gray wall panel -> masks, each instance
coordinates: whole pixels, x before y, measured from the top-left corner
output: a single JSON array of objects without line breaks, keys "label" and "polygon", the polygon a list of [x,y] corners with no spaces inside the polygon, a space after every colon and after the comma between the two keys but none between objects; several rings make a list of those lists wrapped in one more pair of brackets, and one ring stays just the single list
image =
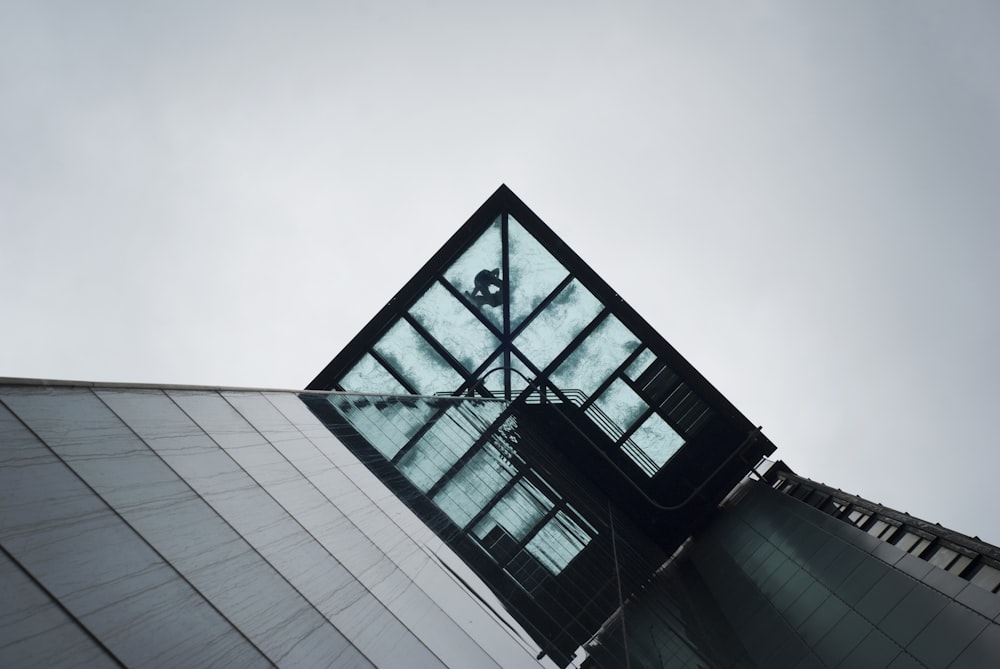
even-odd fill
[{"label": "gray wall panel", "polygon": [[[251,667],[271,664],[214,609],[192,587],[41,442],[4,409],[0,426],[4,460],[0,469],[0,540],[6,550],[122,662],[128,665]],[[26,411],[25,422],[44,434],[48,425],[57,424],[52,433],[60,431],[58,413],[39,412],[40,398],[15,391],[2,395],[7,406]],[[40,395],[50,400],[53,394],[45,392]]]},{"label": "gray wall panel", "polygon": [[[962,662],[970,665],[993,647],[995,625],[987,615],[1000,609],[1000,602],[992,602],[995,596],[980,589],[975,598],[968,594],[965,601],[953,599],[972,585],[934,567],[913,564],[899,551],[885,551],[882,542],[797,500],[755,484],[745,496],[720,514],[709,530],[698,539],[690,557],[759,667],[823,666],[876,668],[918,666],[945,669],[965,652]],[[785,646],[791,633],[809,648],[808,655],[799,660],[757,642],[763,638]],[[960,587],[948,586],[954,580]]]},{"label": "gray wall panel", "polygon": [[[337,506],[321,496],[268,440],[218,393],[171,392],[171,398],[201,429],[208,433],[231,461],[228,466],[218,461],[217,466],[227,467],[226,488],[217,487],[210,481],[192,478],[191,483],[272,564],[367,657],[378,666],[390,666],[405,657],[421,666],[441,666],[441,662],[398,619],[396,615],[370,592],[364,579],[376,580],[392,571],[380,551],[363,549],[371,543],[363,534],[351,536],[337,535],[335,530],[349,526]],[[163,456],[176,463],[185,476],[197,465],[184,453],[167,453],[176,442],[163,439]],[[340,538],[325,546],[313,533],[323,528]],[[373,515],[372,523],[382,522]]]},{"label": "gray wall panel", "polygon": [[[448,666],[498,666],[493,658],[429,596],[409,577],[397,561],[411,561],[410,568],[418,568],[429,559],[414,545],[402,555],[392,556],[378,547],[367,534],[376,530],[391,531],[391,525],[377,507],[370,507],[350,519],[338,513],[332,499],[343,483],[336,478],[331,462],[261,393],[226,392],[224,396],[263,436],[285,460],[267,463],[273,476],[284,467],[283,479],[270,486],[276,497],[285,499],[292,512],[318,541],[337,554],[339,559],[383,602],[390,602],[399,619]],[[372,517],[364,532],[359,525],[365,517]]]},{"label": "gray wall panel", "polygon": [[76,620],[71,617],[17,565],[10,560],[5,553],[0,552],[0,581],[3,585],[3,593],[0,597],[0,667],[45,667],[55,669],[82,667],[101,669],[121,666],[105,650]]}]

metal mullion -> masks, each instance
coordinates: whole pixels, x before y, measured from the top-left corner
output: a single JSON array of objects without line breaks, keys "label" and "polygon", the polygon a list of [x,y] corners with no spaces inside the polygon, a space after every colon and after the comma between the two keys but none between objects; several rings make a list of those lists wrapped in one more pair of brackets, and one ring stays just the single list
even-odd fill
[{"label": "metal mullion", "polygon": [[[683,431],[678,428],[669,417],[666,411],[657,411],[661,408],[661,405],[654,406],[639,387],[637,382],[621,374],[621,379],[645,402],[649,407],[650,411],[641,417],[643,421],[652,413],[657,413],[671,428],[686,441],[688,440],[683,436],[688,431]],[[640,422],[637,418],[636,425]],[[629,434],[634,431],[630,429]],[[685,382],[680,381],[681,385]],[[702,398],[696,396],[699,400]]]},{"label": "metal mullion", "polygon": [[[588,398],[581,408],[586,409],[595,404],[596,400],[618,377],[616,372],[609,375],[594,391]],[[648,407],[650,402],[644,400]],[[637,393],[642,398],[641,394]]]},{"label": "metal mullion", "polygon": [[499,339],[502,339],[503,333],[488,319],[482,314],[481,310],[477,309],[459,290],[452,285],[443,277],[438,277],[438,282],[456,298],[462,302],[467,307],[472,307],[468,309],[491,331],[491,333]]},{"label": "metal mullion", "polygon": [[528,367],[529,371],[535,374],[535,378],[529,381],[525,389],[519,394],[519,398],[529,396],[536,388],[540,388],[543,383],[543,374],[533,362],[514,344],[510,343],[508,347],[508,352],[517,356],[520,362]]},{"label": "metal mullion", "polygon": [[[473,390],[475,386],[473,384],[481,384],[483,380],[481,377],[482,374],[489,370],[491,363],[497,359],[498,355],[502,353],[502,349],[500,348],[491,353],[485,361],[471,373],[470,379],[463,384],[459,389],[460,394],[466,390]],[[482,390],[487,390],[484,384]]]},{"label": "metal mullion", "polygon": [[425,495],[430,498],[452,479],[470,459],[474,456],[476,451],[486,443],[492,435],[496,433],[496,429],[503,424],[512,413],[511,408],[508,406],[492,424],[474,442],[469,448],[431,487]]},{"label": "metal mullion", "polygon": [[[539,369],[515,344],[511,343],[510,347],[536,376],[534,383],[540,386],[544,383],[549,381],[550,374],[576,350],[580,343],[612,313],[606,307],[602,307],[602,309],[571,341],[558,356],[543,369]],[[561,398],[568,402],[566,396],[560,391]],[[527,388],[525,394],[530,394]],[[553,384],[552,388],[558,390]]]},{"label": "metal mullion", "polygon": [[490,510],[519,482],[524,479],[525,473],[518,468],[512,477],[470,520],[463,529],[466,533],[485,517]]},{"label": "metal mullion", "polygon": [[[390,363],[373,348],[367,352],[394,377],[404,388],[409,394],[416,395],[420,394]],[[347,390],[340,388],[345,392],[351,392],[353,391]]]},{"label": "metal mullion", "polygon": [[407,442],[389,461],[392,465],[397,466],[400,461],[412,448],[445,414],[451,406],[449,405],[439,409],[437,414],[428,418]]},{"label": "metal mullion", "polygon": [[626,430],[623,430],[623,435],[616,444],[616,445],[620,446],[624,444],[645,420],[649,419],[649,416],[655,413],[655,409],[647,403],[647,409],[640,414],[633,423],[631,427]]},{"label": "metal mullion", "polygon": [[535,309],[535,310],[524,319],[517,328],[510,333],[510,341],[512,341],[525,330],[528,325],[564,290],[575,278],[571,273],[566,278],[559,283],[556,287]]},{"label": "metal mullion", "polygon": [[[536,379],[543,383],[549,382],[551,373],[557,369],[579,346],[585,339],[592,332],[612,313],[607,308],[602,305],[602,310],[593,318],[591,322],[578,333],[555,359],[548,364],[542,371],[538,372]],[[563,400],[569,402],[565,394],[558,389],[554,384],[547,384],[558,391],[558,393]],[[527,356],[521,356],[527,361]],[[532,369],[538,369],[532,364]]]},{"label": "metal mullion", "polygon": [[562,501],[549,500],[553,501],[553,505],[532,528],[526,533],[524,538],[517,543],[511,557],[500,566],[505,569],[510,563],[530,542],[538,533],[544,525],[546,525],[558,512],[562,510]]},{"label": "metal mullion", "polygon": [[414,318],[408,312],[403,314],[403,319],[414,328],[445,361],[454,368],[464,380],[464,385],[470,382],[470,374],[461,363],[456,359],[452,355],[439,341]]},{"label": "metal mullion", "polygon": [[648,348],[641,340],[638,346],[628,355],[623,363],[615,370],[614,374],[619,375],[624,378],[628,378],[626,375],[626,371],[631,364],[640,356],[643,351]]},{"label": "metal mullion", "polygon": [[544,373],[547,378],[571,355],[575,352],[585,339],[611,315],[610,310],[602,304],[602,309],[593,318],[564,348],[562,352],[553,359],[545,368]]},{"label": "metal mullion", "polygon": [[512,388],[510,351],[507,345],[511,342],[510,331],[510,280],[509,273],[510,269],[509,254],[509,215],[505,210],[501,218],[501,261],[503,280],[503,314],[502,318],[503,328],[502,344],[504,361],[504,398],[509,402],[512,397]]}]

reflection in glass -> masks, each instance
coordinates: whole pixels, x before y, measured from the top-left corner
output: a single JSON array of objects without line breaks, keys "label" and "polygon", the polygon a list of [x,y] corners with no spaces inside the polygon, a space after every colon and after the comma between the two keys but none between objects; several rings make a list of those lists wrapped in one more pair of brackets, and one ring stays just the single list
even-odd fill
[{"label": "reflection in glass", "polygon": [[557,387],[564,389],[573,389],[582,390],[588,396],[607,379],[639,344],[638,340],[615,316],[609,316],[590,334],[550,377]]},{"label": "reflection in glass", "polygon": [[473,445],[499,415],[505,405],[499,402],[479,402],[470,400],[452,407],[427,430],[399,461],[398,468],[421,492],[427,492]]},{"label": "reflection in glass", "polygon": [[500,535],[511,538],[515,541],[521,541],[552,507],[553,503],[537,488],[526,480],[521,480],[503,496],[473,529],[474,535],[487,544],[493,544],[500,541]]},{"label": "reflection in glass", "polygon": [[642,424],[622,447],[624,452],[649,476],[654,475],[685,443],[682,437],[675,432],[658,414],[652,413]]},{"label": "reflection in glass", "polygon": [[[491,226],[483,234],[444,274],[447,281],[460,292],[472,294],[476,288],[475,278],[483,270],[489,271],[502,268],[501,218],[498,216]],[[503,329],[503,312],[500,308],[483,305],[481,312],[499,329]]]},{"label": "reflection in glass", "polygon": [[401,394],[407,394],[406,390],[371,354],[366,353],[356,365],[340,379],[340,384],[344,389],[372,393]]},{"label": "reflection in glass", "polygon": [[470,371],[474,371],[495,350],[499,343],[495,336],[462,304],[439,283],[434,283],[409,312],[432,336]]},{"label": "reflection in glass", "polygon": [[449,517],[458,527],[464,527],[503,487],[514,475],[515,467],[493,444],[487,444],[464,465],[432,499]]},{"label": "reflection in glass", "polygon": [[559,511],[546,525],[542,527],[527,545],[526,549],[555,575],[564,569],[569,563],[589,542],[591,538],[579,525],[564,512]]},{"label": "reflection in glass", "polygon": [[440,392],[453,392],[461,386],[463,379],[431,346],[409,323],[402,319],[397,321],[374,347],[377,352],[420,394],[431,395]]},{"label": "reflection in glass", "polygon": [[387,459],[392,459],[426,422],[436,410],[432,400],[422,400],[402,398],[384,398],[375,396],[343,395],[331,395],[328,399],[343,417],[374,447]]},{"label": "reflection in glass", "polygon": [[544,369],[601,310],[602,306],[594,296],[574,278],[548,305],[515,340],[515,344],[537,368]]},{"label": "reflection in glass", "polygon": [[556,287],[568,274],[567,270],[529,233],[511,216],[508,216],[508,232],[510,284],[510,307],[511,329],[515,329]]}]

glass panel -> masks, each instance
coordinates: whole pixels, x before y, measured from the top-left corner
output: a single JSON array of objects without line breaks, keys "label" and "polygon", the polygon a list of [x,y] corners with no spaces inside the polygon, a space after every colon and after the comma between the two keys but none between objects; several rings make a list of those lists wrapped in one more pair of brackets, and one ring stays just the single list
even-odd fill
[{"label": "glass panel", "polygon": [[340,379],[340,384],[344,389],[370,393],[407,394],[406,389],[370,354],[366,353],[356,365]]},{"label": "glass panel", "polygon": [[518,347],[537,368],[544,369],[601,310],[603,305],[574,278],[560,293],[528,326],[517,338],[515,343]]},{"label": "glass panel", "polygon": [[[4,400],[30,428],[31,432],[0,405],[0,485],[4,498],[0,520],[0,536],[4,549],[72,616],[81,621],[126,666],[273,666],[202,595],[193,588],[64,463],[60,462],[46,444],[98,448],[101,430],[125,428],[87,389],[58,390],[46,395],[4,396]],[[59,408],[71,397],[83,399],[71,409],[76,415],[63,415]],[[123,489],[133,482],[119,478]],[[3,596],[10,596],[5,583]],[[96,437],[88,428],[97,427]]]},{"label": "glass panel", "polygon": [[522,479],[499,500],[473,530],[476,537],[491,544],[497,542],[499,533],[511,538],[516,542],[520,542],[528,533],[547,513],[554,505],[537,487]]},{"label": "glass panel", "polygon": [[0,665],[7,667],[85,667],[98,669],[121,667],[92,637],[88,636],[82,625],[65,612],[48,593],[28,577],[22,569],[0,551],[0,581],[4,587],[4,594],[0,599],[0,627],[3,631],[3,644],[0,648]]},{"label": "glass panel", "polygon": [[[623,432],[627,430],[642,413],[648,408],[645,402],[621,379],[617,379],[596,399],[596,406],[600,411],[607,418]],[[611,436],[615,438],[621,434]]]},{"label": "glass panel", "polygon": [[583,529],[566,514],[560,510],[536,535],[526,547],[529,552],[551,571],[556,574],[563,570],[569,563],[589,542],[591,538]]},{"label": "glass panel", "polygon": [[510,285],[510,307],[511,329],[516,328],[555,288],[568,274],[567,270],[545,250],[543,246],[520,225],[512,216],[508,216],[508,230]]},{"label": "glass panel", "polygon": [[432,394],[440,392],[453,392],[461,386],[463,379],[431,346],[425,339],[404,320],[400,320],[391,328],[374,347],[377,352],[385,358],[387,362],[421,394]]},{"label": "glass panel", "polygon": [[[402,652],[413,653],[413,663],[442,666],[429,648],[430,636],[421,637],[418,628],[425,621],[438,622],[440,631],[448,628],[420,589],[413,587],[394,560],[371,539],[388,520],[378,507],[369,504],[367,512],[347,517],[338,504],[352,493],[347,479],[338,475],[336,484],[326,476],[335,469],[329,459],[322,457],[261,393],[225,392],[223,399],[239,413],[218,415],[228,422],[232,416],[251,429],[261,443],[241,445],[242,438],[232,439],[230,430],[209,430],[218,436],[221,445],[268,494],[269,504],[245,506],[243,513],[252,516],[272,511],[274,506],[290,520],[272,523],[262,518],[256,521],[260,530],[287,535],[285,539],[256,545],[261,553],[277,553],[291,563],[280,571],[348,638],[380,667]],[[425,608],[422,616],[411,610],[419,606]],[[412,600],[423,600],[415,607]]]},{"label": "glass panel", "polygon": [[489,355],[495,350],[499,343],[496,337],[463,305],[438,282],[431,286],[410,311],[411,315],[445,348],[471,372],[478,368]]},{"label": "glass panel", "polygon": [[467,401],[448,410],[399,461],[397,467],[421,492],[426,492],[472,447],[475,442],[499,415],[505,405],[500,402],[481,402]]},{"label": "glass panel", "polygon": [[638,340],[615,316],[609,316],[594,330],[550,377],[554,384],[561,389],[580,389],[588,396],[607,379],[639,344]]},{"label": "glass panel", "polygon": [[421,401],[404,401],[394,398],[385,398],[374,396],[345,396],[331,395],[328,400],[346,420],[375,448],[387,459],[392,459],[437,410],[433,400]]},{"label": "glass panel", "polygon": [[[654,413],[649,416],[643,423],[631,436],[623,449],[650,477],[663,466],[685,443],[682,437],[675,432],[659,415]],[[635,446],[641,452],[641,456],[637,454],[630,446]],[[651,462],[652,472],[647,468]]]},{"label": "glass panel", "polygon": [[513,476],[516,470],[512,464],[492,444],[487,444],[461,468],[449,482],[433,497],[433,501],[460,527],[464,527],[503,487]]},{"label": "glass panel", "polygon": [[646,348],[640,354],[631,364],[626,370],[626,374],[630,379],[635,380],[648,368],[655,358],[655,354],[650,349]]},{"label": "glass panel", "polygon": [[[282,577],[206,500],[209,496],[194,496],[193,481],[177,479],[182,491],[168,496],[156,493],[156,486],[122,487],[119,481],[133,481],[135,477],[121,471],[120,463],[142,452],[126,439],[102,439],[100,451],[80,460],[77,472],[104,498],[122,500],[115,508],[167,561],[272,660],[329,656],[344,653],[350,644]],[[160,471],[163,481],[181,474],[180,459],[198,471],[200,490],[218,489],[233,467],[219,468],[221,450],[171,398],[159,392],[115,390],[100,390],[98,395],[161,456],[149,455],[141,465],[150,472]],[[116,484],[103,475],[111,471],[117,472]],[[126,436],[141,444],[130,430]],[[309,643],[299,643],[309,635]]]},{"label": "glass panel", "polygon": [[[490,227],[444,274],[448,282],[458,290],[472,299],[472,294],[480,295],[482,291],[476,291],[476,278],[483,270],[490,274],[493,269],[498,270],[497,278],[502,278],[502,249],[500,216]],[[503,329],[503,311],[500,304],[493,304],[494,300],[484,300],[480,308],[482,313],[501,330]],[[489,292],[497,292],[494,285]],[[479,283],[483,284],[482,278]]]}]

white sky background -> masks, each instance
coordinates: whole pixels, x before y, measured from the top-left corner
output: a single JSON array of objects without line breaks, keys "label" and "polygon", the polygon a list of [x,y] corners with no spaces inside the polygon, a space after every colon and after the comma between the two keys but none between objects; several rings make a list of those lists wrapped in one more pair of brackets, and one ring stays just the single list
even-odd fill
[{"label": "white sky background", "polygon": [[876,2],[504,3],[491,8],[443,3],[7,2],[0,14],[0,376],[302,388],[503,181],[779,446],[778,455],[802,474],[998,544],[1000,332],[1000,6],[994,2]]}]

